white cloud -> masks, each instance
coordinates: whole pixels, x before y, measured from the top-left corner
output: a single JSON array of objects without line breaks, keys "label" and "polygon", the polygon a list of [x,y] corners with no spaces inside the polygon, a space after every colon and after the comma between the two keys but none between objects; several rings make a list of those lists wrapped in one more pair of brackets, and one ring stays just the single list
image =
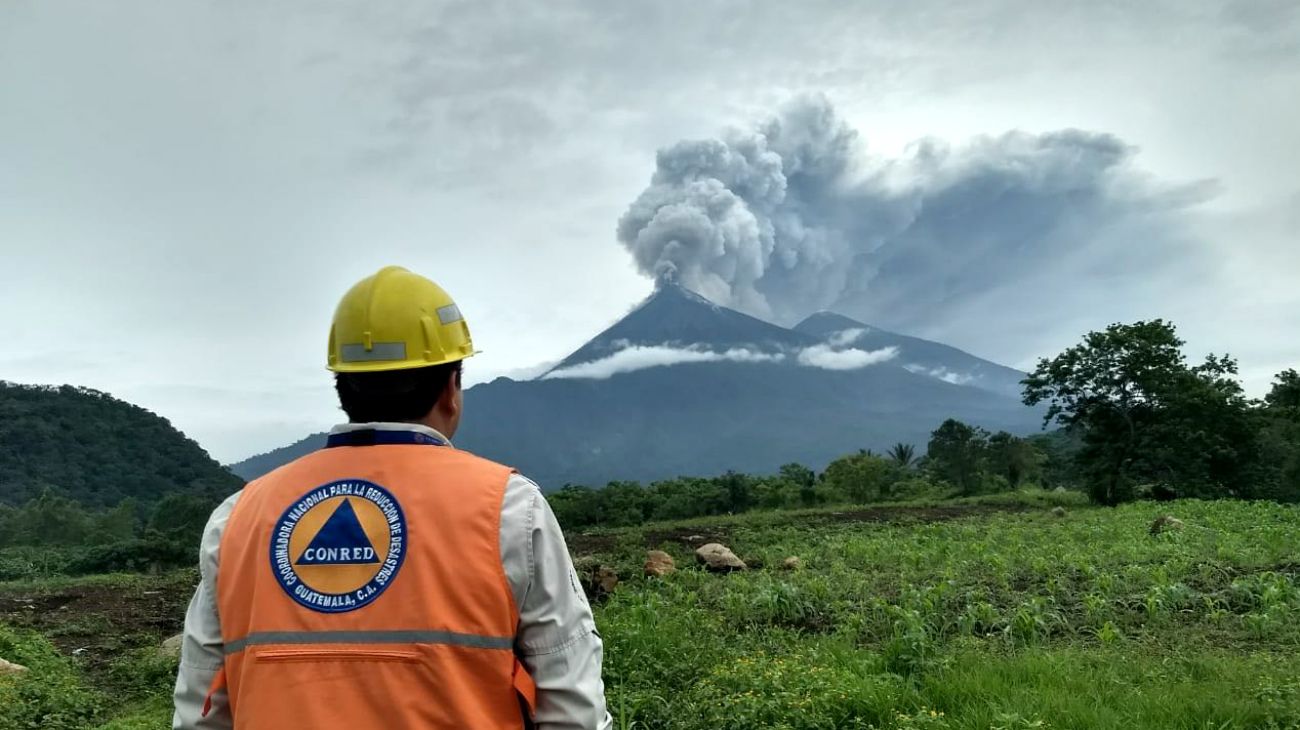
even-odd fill
[{"label": "white cloud", "polygon": [[942,367],[938,367],[930,369],[920,365],[912,364],[903,366],[911,373],[926,375],[956,385],[965,385],[970,383],[977,378],[969,374],[955,372]]},{"label": "white cloud", "polygon": [[[785,361],[786,353],[766,353],[746,348],[734,348],[719,352],[697,345],[683,347],[666,345],[628,345],[604,358],[567,367],[547,373],[539,379],[607,379],[615,375],[656,367],[708,362],[777,363]],[[844,349],[827,344],[821,344],[798,350],[793,354],[798,365],[829,370],[853,370],[889,361],[898,356],[898,348],[891,347],[870,351],[853,348]]]},{"label": "white cloud", "polygon": [[898,356],[898,348],[892,346],[878,350],[866,351],[855,348],[837,350],[828,345],[817,345],[803,349],[798,356],[798,361],[801,365],[831,370],[853,370],[889,361]]},{"label": "white cloud", "polygon": [[845,347],[853,344],[858,341],[861,337],[867,333],[867,329],[863,328],[851,328],[836,332],[831,334],[827,340],[830,345],[834,347]]},{"label": "white cloud", "polygon": [[594,379],[608,379],[614,375],[652,368],[688,363],[715,362],[726,361],[746,363],[778,362],[784,359],[784,355],[779,353],[771,354],[740,348],[734,348],[721,352],[712,351],[697,347],[674,347],[663,345],[648,346],[629,346],[601,359],[575,365],[551,372],[543,376],[542,380],[571,378]]}]

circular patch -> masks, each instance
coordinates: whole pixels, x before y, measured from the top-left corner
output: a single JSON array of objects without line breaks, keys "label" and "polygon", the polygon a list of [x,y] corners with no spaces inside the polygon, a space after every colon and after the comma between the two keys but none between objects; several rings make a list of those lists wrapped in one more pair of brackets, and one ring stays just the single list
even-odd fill
[{"label": "circular patch", "polygon": [[387,489],[368,481],[354,479],[332,482],[309,491],[287,509],[275,524],[270,547],[271,568],[277,580],[288,595],[299,604],[318,612],[339,613],[360,609],[377,599],[396,577],[405,556],[405,519],[399,503]]}]

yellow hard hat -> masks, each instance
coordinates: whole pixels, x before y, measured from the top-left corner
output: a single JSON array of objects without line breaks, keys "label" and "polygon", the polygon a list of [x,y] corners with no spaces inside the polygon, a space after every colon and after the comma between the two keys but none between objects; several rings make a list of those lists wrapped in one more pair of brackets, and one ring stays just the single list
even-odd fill
[{"label": "yellow hard hat", "polygon": [[344,295],[335,312],[329,339],[328,369],[337,372],[375,372],[434,366],[461,360],[475,354],[468,327],[453,299],[433,281],[397,266],[389,266],[358,282]]}]

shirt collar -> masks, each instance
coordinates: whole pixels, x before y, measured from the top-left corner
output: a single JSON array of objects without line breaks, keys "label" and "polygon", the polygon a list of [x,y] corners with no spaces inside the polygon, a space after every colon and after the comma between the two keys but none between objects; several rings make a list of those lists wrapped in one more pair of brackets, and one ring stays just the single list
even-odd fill
[{"label": "shirt collar", "polygon": [[420,433],[439,439],[448,446],[452,446],[451,440],[435,429],[424,425],[404,422],[368,422],[366,423],[345,423],[334,426],[331,430],[330,434],[337,434],[368,430],[383,431],[404,431]]}]

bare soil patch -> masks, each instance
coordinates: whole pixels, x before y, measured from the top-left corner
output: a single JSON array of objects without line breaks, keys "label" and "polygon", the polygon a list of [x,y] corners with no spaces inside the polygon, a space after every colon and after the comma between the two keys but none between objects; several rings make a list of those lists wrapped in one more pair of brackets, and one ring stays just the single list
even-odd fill
[{"label": "bare soil patch", "polygon": [[38,630],[46,636],[65,654],[83,659],[92,673],[103,669],[123,652],[134,647],[155,644],[162,639],[180,632],[183,626],[184,614],[193,588],[188,575],[153,578],[139,577],[111,583],[93,583],[49,588],[38,586],[0,589],[0,621],[13,626]]}]

